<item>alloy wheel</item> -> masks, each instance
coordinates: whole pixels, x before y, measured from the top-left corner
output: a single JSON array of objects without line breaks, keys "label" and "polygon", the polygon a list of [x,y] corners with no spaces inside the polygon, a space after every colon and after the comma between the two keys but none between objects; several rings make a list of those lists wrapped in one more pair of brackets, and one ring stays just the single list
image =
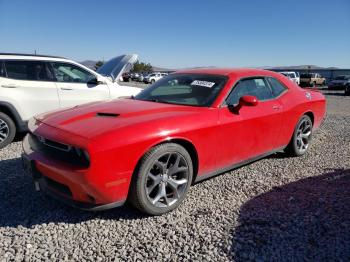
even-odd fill
[{"label": "alloy wheel", "polygon": [[301,122],[297,131],[296,141],[297,149],[302,153],[303,153],[307,150],[309,146],[309,142],[311,138],[312,128],[312,124],[310,120],[306,118]]},{"label": "alloy wheel", "polygon": [[182,197],[186,190],[186,187],[189,182],[189,167],[187,162],[185,158],[180,153],[176,152],[170,152],[164,154],[157,159],[153,164],[147,174],[145,186],[147,197],[152,204],[157,207],[168,207],[174,204]]},{"label": "alloy wheel", "polygon": [[9,133],[9,128],[6,122],[1,119],[0,120],[0,143],[1,143],[8,137]]}]

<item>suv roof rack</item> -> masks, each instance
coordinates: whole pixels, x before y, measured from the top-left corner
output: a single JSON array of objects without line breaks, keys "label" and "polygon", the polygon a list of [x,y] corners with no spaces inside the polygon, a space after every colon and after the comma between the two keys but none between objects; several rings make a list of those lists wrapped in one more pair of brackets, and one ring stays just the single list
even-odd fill
[{"label": "suv roof rack", "polygon": [[31,54],[15,53],[0,53],[0,55],[7,55],[22,56],[34,56],[41,57],[56,58],[60,58],[65,59],[67,58],[57,56],[45,55],[35,54]]}]

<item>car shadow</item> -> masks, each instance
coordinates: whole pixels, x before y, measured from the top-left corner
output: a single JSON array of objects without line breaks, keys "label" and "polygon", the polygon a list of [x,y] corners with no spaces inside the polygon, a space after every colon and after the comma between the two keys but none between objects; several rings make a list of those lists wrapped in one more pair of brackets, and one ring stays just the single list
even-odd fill
[{"label": "car shadow", "polygon": [[259,195],[247,202],[241,207],[237,226],[233,232],[233,240],[230,255],[234,261],[254,260],[259,261],[328,261],[340,259],[350,261],[350,169],[338,169],[329,171],[320,176],[303,179],[289,184],[274,188],[269,192]]},{"label": "car shadow", "polygon": [[119,219],[138,219],[146,216],[145,215],[130,207],[128,205],[110,210],[98,212],[93,212],[83,211],[66,206],[40,192],[35,191],[31,177],[22,170],[22,165],[20,157],[14,159],[4,160],[0,161],[0,208],[1,212],[0,219],[0,227],[16,227],[21,226],[29,228],[36,225],[61,222],[68,223],[78,223],[98,218],[118,220]]}]

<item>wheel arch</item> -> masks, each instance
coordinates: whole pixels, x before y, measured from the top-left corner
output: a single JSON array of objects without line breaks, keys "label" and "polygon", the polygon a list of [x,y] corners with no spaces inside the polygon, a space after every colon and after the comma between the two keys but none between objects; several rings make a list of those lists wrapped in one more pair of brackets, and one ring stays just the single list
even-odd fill
[{"label": "wheel arch", "polygon": [[305,115],[309,116],[311,120],[313,125],[314,125],[314,113],[312,111],[308,111],[304,113],[299,119],[303,116]]},{"label": "wheel arch", "polygon": [[17,131],[25,131],[26,129],[26,123],[22,119],[17,111],[14,106],[9,103],[0,101],[0,112],[2,112],[9,116],[14,122],[16,126]]},{"label": "wheel arch", "polygon": [[191,158],[193,167],[193,176],[192,183],[194,182],[197,176],[199,167],[199,159],[197,150],[193,143],[189,140],[184,138],[172,138],[164,140],[163,140],[156,143],[152,145],[146,149],[138,160],[133,172],[132,177],[135,177],[136,174],[139,169],[142,160],[145,155],[148,152],[153,148],[157,146],[162,144],[173,143],[177,144],[185,148],[185,149],[189,154]]}]

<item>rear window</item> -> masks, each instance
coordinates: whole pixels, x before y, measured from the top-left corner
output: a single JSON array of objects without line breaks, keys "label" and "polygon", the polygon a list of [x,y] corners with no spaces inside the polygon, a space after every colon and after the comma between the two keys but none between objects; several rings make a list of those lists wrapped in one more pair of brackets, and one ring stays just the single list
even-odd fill
[{"label": "rear window", "polygon": [[283,92],[287,90],[287,88],[281,83],[276,79],[274,78],[268,77],[270,78],[267,78],[272,90],[274,97],[276,97],[283,93]]},{"label": "rear window", "polygon": [[45,81],[50,80],[47,73],[47,68],[44,62],[38,61],[17,61],[7,60],[9,61],[5,61],[5,66],[7,74],[7,77],[10,78],[21,80],[28,80]]},{"label": "rear window", "polygon": [[311,78],[311,75],[309,74],[303,73],[305,74],[301,74],[300,77],[303,78]]}]

